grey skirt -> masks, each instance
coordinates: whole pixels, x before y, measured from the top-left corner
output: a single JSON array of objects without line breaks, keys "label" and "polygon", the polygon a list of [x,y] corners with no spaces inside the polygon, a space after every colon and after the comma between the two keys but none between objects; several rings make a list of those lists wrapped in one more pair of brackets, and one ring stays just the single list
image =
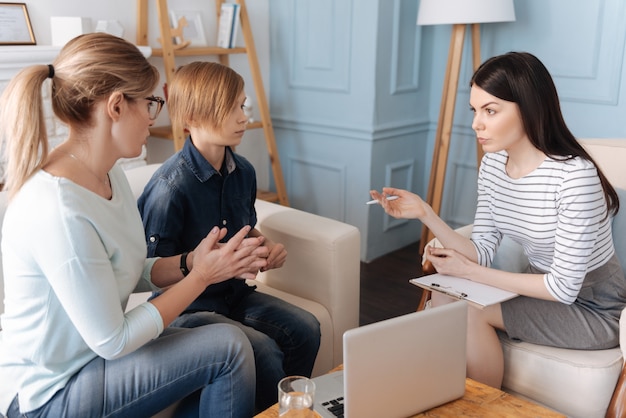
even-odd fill
[{"label": "grey skirt", "polygon": [[[622,309],[626,306],[626,280],[617,256],[615,254],[606,264],[587,274],[577,299],[572,305],[522,296],[512,299],[501,304],[503,319],[506,331],[510,338],[533,343],[564,348],[591,350],[612,348],[619,345],[619,320]],[[530,266],[526,273],[544,273]]]}]

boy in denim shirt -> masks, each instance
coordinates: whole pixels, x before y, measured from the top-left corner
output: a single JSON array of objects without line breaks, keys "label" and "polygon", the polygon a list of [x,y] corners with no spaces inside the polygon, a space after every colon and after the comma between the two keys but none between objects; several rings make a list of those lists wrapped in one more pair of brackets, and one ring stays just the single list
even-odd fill
[{"label": "boy in denim shirt", "polygon": [[[232,148],[240,143],[248,121],[243,108],[245,97],[243,78],[229,67],[213,62],[195,62],[178,68],[168,88],[168,104],[170,117],[190,133],[181,150],[167,160],[155,173],[138,201],[144,225],[148,247],[148,256],[167,256],[183,253],[180,270],[187,271],[193,264],[193,248],[215,225],[228,230],[224,243],[247,224],[252,227],[249,236],[254,237],[262,235],[254,227],[257,220],[254,206],[257,192],[255,170],[245,158],[233,152]],[[171,326],[192,327],[215,323],[235,324],[243,330],[250,340],[255,354],[257,377],[257,409],[264,409],[277,402],[277,382],[286,375],[299,375],[310,376],[320,343],[319,322],[312,314],[273,296],[257,292],[242,279],[234,278],[208,287]],[[284,264],[287,254],[283,245],[265,238],[264,244],[269,250],[266,269],[279,268]]]}]

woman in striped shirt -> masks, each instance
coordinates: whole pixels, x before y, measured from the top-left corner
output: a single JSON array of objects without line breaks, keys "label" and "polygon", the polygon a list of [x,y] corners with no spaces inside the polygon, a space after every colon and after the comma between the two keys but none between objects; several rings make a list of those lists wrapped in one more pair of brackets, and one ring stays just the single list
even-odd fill
[{"label": "woman in striped shirt", "polygon": [[[619,345],[619,316],[626,303],[626,281],[614,249],[611,232],[611,218],[619,209],[618,195],[591,157],[577,141],[564,122],[555,85],[547,69],[535,56],[527,53],[510,52],[490,59],[482,64],[471,79],[470,105],[474,115],[472,126],[485,153],[479,170],[477,207],[471,239],[467,239],[454,231],[419,196],[404,190],[384,187],[382,194],[372,190],[371,195],[381,203],[387,213],[397,218],[417,218],[431,230],[445,248],[426,248],[426,257],[440,273],[462,277],[518,293],[520,297],[481,310],[470,308],[467,357],[469,378],[500,388],[503,376],[503,356],[496,329],[505,330],[511,338],[533,343],[573,349],[606,349]],[[505,272],[490,267],[496,251],[504,235],[521,244],[530,264],[524,273]],[[433,292],[432,305],[446,303],[451,299],[438,292]],[[398,195],[396,200],[383,199],[383,195]]]}]

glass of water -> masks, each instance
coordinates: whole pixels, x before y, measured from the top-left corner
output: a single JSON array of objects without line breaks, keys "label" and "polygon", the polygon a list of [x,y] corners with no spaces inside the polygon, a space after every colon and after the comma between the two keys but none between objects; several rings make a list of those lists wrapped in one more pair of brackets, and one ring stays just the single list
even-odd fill
[{"label": "glass of water", "polygon": [[315,385],[313,381],[308,378],[301,376],[289,376],[282,379],[278,384],[278,392],[279,416],[283,418],[310,418],[316,416],[313,411],[313,403],[315,392]]}]

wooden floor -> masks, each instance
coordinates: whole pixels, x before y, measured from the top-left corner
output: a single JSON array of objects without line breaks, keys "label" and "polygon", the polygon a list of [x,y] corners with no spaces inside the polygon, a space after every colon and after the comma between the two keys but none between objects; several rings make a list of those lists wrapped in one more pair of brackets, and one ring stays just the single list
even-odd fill
[{"label": "wooden floor", "polygon": [[360,325],[364,325],[415,311],[421,296],[421,289],[409,283],[409,279],[422,276],[421,257],[418,253],[418,242],[379,258],[369,263],[361,263]]}]

